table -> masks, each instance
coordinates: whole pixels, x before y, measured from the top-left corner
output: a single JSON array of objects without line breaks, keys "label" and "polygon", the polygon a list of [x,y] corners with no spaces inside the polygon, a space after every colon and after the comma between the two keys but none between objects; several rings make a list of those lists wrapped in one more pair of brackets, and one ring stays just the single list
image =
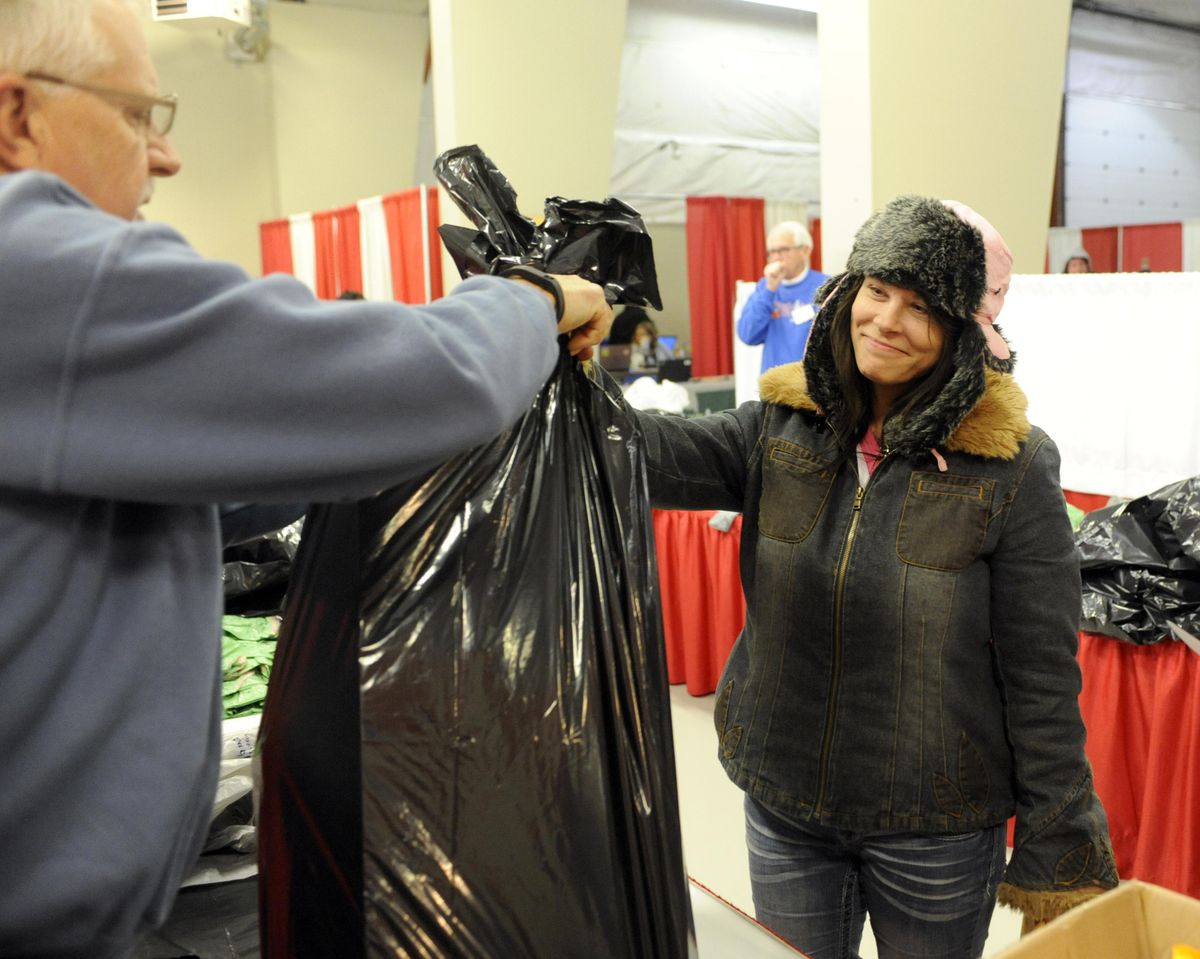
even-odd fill
[{"label": "table", "polygon": [[[1139,878],[1200,899],[1200,697],[1200,657],[1172,639],[1148,646],[1136,646],[1103,636],[1081,632],[1078,656],[1083,680],[1080,707],[1088,732],[1087,753],[1093,767],[1097,791],[1106,808],[1120,877]],[[654,511],[654,520],[669,678],[672,684],[684,683],[693,696],[715,691],[724,663],[744,621],[745,607],[738,570],[741,517],[725,533],[707,525],[714,512]]]}]

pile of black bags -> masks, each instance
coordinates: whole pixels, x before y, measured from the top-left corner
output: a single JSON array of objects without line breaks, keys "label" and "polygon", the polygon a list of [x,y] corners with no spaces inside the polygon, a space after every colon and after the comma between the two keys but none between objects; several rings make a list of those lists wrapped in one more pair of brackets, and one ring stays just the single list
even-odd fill
[{"label": "pile of black bags", "polygon": [[1083,609],[1082,628],[1143,646],[1170,637],[1172,624],[1194,635],[1200,635],[1200,476],[1174,483],[1148,495],[1088,513],[1076,533],[1083,578]]}]

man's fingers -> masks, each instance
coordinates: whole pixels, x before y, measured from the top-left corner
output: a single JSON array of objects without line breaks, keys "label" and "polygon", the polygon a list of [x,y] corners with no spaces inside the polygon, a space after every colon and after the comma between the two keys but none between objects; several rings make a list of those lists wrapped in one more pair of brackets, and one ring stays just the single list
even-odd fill
[{"label": "man's fingers", "polygon": [[571,339],[572,345],[579,343],[581,350],[584,346],[597,344],[607,336],[613,320],[613,311],[605,299],[603,289],[598,285],[573,275],[554,275],[563,291],[564,301],[564,314],[558,326],[560,332],[579,331]]}]

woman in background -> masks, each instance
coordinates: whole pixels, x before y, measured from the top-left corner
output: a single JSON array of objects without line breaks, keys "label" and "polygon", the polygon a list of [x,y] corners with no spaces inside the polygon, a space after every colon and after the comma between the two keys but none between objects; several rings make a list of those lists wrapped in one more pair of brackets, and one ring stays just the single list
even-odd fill
[{"label": "woman in background", "polygon": [[[724,671],[715,710],[720,762],[745,795],[746,832],[757,918],[816,959],[855,956],[868,913],[881,957],[979,957],[997,896],[1039,923],[1117,883],[1104,812],[1093,788],[1078,705],[1080,674],[1075,658],[1080,600],[1079,566],[1059,480],[1056,445],[1025,418],[1025,397],[1010,375],[1013,359],[993,323],[1007,289],[1012,257],[991,225],[963,206],[911,195],[895,200],[860,228],[845,272],[826,282],[805,359],[770,370],[760,381],[762,401],[695,420],[636,413],[645,436],[652,501],[659,507],[742,511],[741,572],[748,618]],[[1014,854],[1005,868],[1005,823],[1016,815]]]},{"label": "woman in background", "polygon": [[1086,249],[1079,247],[1068,258],[1064,266],[1063,273],[1091,273],[1091,260],[1090,255]]},{"label": "woman in background", "polygon": [[656,325],[643,308],[635,306],[627,306],[615,317],[608,342],[615,345],[628,344],[632,347],[631,351],[630,372],[658,368],[664,360],[673,358],[673,352],[664,344],[660,342]]}]

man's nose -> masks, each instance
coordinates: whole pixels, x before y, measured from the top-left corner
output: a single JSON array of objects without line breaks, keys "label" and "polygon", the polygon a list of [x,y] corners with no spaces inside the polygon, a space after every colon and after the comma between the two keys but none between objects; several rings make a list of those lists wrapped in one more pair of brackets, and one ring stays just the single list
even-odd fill
[{"label": "man's nose", "polygon": [[182,164],[181,158],[171,143],[167,136],[154,132],[148,144],[148,162],[151,175],[159,177],[170,177],[178,173]]}]

